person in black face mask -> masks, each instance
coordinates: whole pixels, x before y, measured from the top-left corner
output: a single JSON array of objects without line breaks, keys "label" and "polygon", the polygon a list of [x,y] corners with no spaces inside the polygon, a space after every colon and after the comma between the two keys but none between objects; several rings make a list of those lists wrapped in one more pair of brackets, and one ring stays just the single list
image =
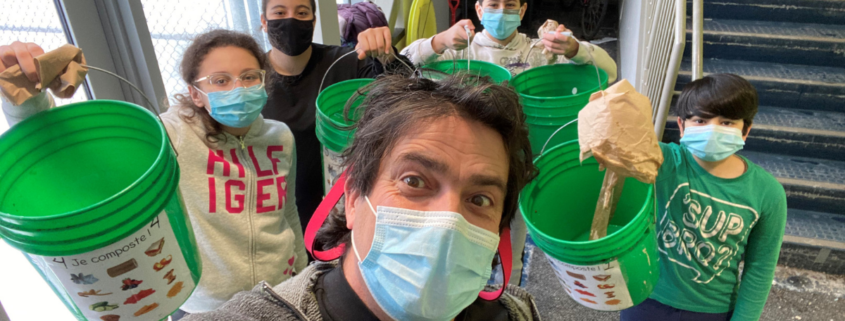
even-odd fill
[{"label": "person in black face mask", "polygon": [[[303,231],[323,197],[321,148],[315,132],[316,99],[319,93],[321,81],[326,74],[323,89],[337,82],[359,78],[373,78],[387,70],[408,69],[397,59],[402,59],[408,66],[412,63],[391,46],[391,31],[388,27],[373,28],[360,33],[356,49],[311,43],[316,22],[315,12],[316,6],[315,0],[262,0],[262,25],[273,47],[269,52],[268,77],[272,77],[273,88],[267,88],[270,94],[267,104],[262,113],[265,118],[281,121],[287,124],[294,134],[297,154],[296,200]],[[349,54],[328,69],[337,59],[353,50],[358,54]]]}]

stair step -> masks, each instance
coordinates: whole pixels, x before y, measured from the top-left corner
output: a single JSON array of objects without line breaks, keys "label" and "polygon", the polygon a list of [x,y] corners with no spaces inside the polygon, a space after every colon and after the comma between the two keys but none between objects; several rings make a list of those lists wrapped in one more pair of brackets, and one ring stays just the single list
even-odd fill
[{"label": "stair step", "polygon": [[739,153],[751,161],[765,169],[777,178],[784,187],[787,195],[787,203],[790,208],[824,212],[845,215],[845,162],[813,158],[781,155],[749,151],[743,151]]},{"label": "stair step", "polygon": [[[733,60],[704,59],[704,75],[712,73],[731,73],[739,75],[749,80],[757,89],[761,105],[822,111],[845,112],[845,68],[796,65]],[[677,82],[676,89],[681,90],[685,84],[689,82],[691,77],[691,60],[683,60]]]},{"label": "stair step", "polygon": [[840,275],[845,273],[845,217],[833,214],[793,209],[788,209],[787,219],[783,242],[779,260],[779,264],[797,268],[805,269]]},{"label": "stair step", "polygon": [[[754,120],[753,126],[748,138],[745,150],[762,152],[776,150],[781,154],[836,160],[845,160],[845,113],[809,111],[766,106],[760,106]],[[677,114],[673,103],[667,122],[665,135],[673,140],[678,138]]]},{"label": "stair step", "polygon": [[[845,2],[838,0],[705,0],[704,5],[704,14],[706,18],[723,19],[750,20],[795,22],[829,24],[842,24],[845,19]],[[688,1],[687,13],[691,13],[691,1]]]},{"label": "stair step", "polygon": [[[801,64],[827,66],[845,66],[845,25],[831,25],[779,22],[734,20],[705,20],[703,33],[704,51],[707,58],[746,60],[777,63],[801,62]],[[687,58],[691,53],[691,22],[688,22],[686,54]]]}]

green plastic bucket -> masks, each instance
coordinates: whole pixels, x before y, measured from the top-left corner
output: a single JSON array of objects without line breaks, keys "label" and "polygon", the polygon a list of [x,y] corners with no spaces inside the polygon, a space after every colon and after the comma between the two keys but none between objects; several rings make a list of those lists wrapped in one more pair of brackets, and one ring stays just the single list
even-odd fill
[{"label": "green plastic bucket", "polygon": [[574,140],[548,150],[534,161],[541,174],[523,189],[520,196],[520,209],[534,241],[546,254],[559,279],[567,292],[576,302],[595,310],[616,311],[636,305],[647,299],[653,290],[659,275],[657,248],[655,228],[655,199],[653,185],[642,183],[632,178],[626,179],[621,197],[609,227],[607,236],[598,240],[588,241],[589,233],[604,174],[598,170],[598,164],[592,157],[579,164],[579,144]]},{"label": "green plastic bucket", "polygon": [[26,119],[0,136],[0,236],[11,246],[21,250],[71,312],[79,319],[159,320],[173,313],[189,298],[200,278],[201,263],[190,222],[185,214],[181,197],[178,191],[179,167],[163,126],[154,114],[136,105],[118,101],[97,100],[51,109]]},{"label": "green plastic bucket", "polygon": [[[570,121],[577,118],[580,111],[589,101],[590,95],[600,89],[595,67],[590,65],[555,64],[530,69],[517,75],[510,83],[520,95],[529,130],[529,139],[531,143],[533,153],[537,155],[550,136],[559,128]],[[554,146],[578,138],[577,126],[569,126],[562,130],[549,142],[548,146]],[[598,68],[602,84],[601,88],[607,88],[608,75]]]},{"label": "green plastic bucket", "polygon": [[[316,102],[317,112],[315,119],[316,135],[322,146],[322,157],[324,184],[324,194],[328,192],[343,171],[341,154],[352,140],[354,132],[342,130],[337,126],[347,126],[353,124],[344,120],[344,109],[347,102],[358,90],[372,83],[374,79],[353,79],[336,83],[326,88],[319,94]],[[364,97],[362,94],[351,106],[351,115],[355,116],[357,108],[363,101]]]},{"label": "green plastic bucket", "polygon": [[[453,74],[460,71],[468,71],[467,65],[469,64],[469,73],[472,74],[482,76],[489,76],[496,83],[503,83],[511,81],[511,73],[505,68],[490,62],[474,60],[469,61],[465,60],[445,60],[426,65],[421,68],[439,71],[448,74]],[[430,78],[437,78],[434,73],[423,71],[423,75]]]}]

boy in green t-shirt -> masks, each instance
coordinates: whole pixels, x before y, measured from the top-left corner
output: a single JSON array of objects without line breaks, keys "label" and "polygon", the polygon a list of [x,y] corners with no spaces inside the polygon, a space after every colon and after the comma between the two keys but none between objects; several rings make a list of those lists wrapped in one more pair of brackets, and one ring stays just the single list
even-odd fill
[{"label": "boy in green t-shirt", "polygon": [[[678,102],[678,123],[681,133],[681,144],[661,144],[664,160],[657,177],[656,185],[658,205],[657,227],[661,274],[654,291],[648,300],[621,313],[621,321],[658,320],[697,321],[734,320],[759,320],[771,286],[785,227],[787,206],[784,189],[773,176],[744,157],[734,154],[743,147],[758,107],[757,92],[747,80],[732,74],[713,74],[685,85]],[[744,260],[740,283],[740,271],[738,264]]]}]

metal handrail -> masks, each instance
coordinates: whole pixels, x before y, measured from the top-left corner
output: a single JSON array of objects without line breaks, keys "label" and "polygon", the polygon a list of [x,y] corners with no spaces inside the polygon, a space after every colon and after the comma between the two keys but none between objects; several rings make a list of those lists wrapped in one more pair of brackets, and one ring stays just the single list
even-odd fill
[{"label": "metal handrail", "polygon": [[692,18],[692,63],[691,72],[692,80],[696,80],[702,78],[703,74],[703,7],[704,0],[693,0]]},{"label": "metal handrail", "polygon": [[[665,71],[658,101],[658,106],[655,116],[655,121],[654,126],[658,139],[662,139],[670,107],[672,97],[685,47],[686,37],[686,0],[668,0],[674,2],[674,14],[672,28],[672,44],[668,63],[663,71]],[[693,10],[701,13],[702,10],[695,10],[696,6],[697,1],[701,5],[697,8],[703,8],[703,0],[693,0],[694,3]],[[693,54],[693,66],[697,63],[701,63],[701,56]],[[698,29],[699,35],[697,39],[701,41],[701,28]],[[696,39],[696,31],[693,27],[693,39]],[[700,50],[700,45],[696,47],[695,42],[692,48]],[[658,27],[656,26],[651,30],[656,31]]]}]

